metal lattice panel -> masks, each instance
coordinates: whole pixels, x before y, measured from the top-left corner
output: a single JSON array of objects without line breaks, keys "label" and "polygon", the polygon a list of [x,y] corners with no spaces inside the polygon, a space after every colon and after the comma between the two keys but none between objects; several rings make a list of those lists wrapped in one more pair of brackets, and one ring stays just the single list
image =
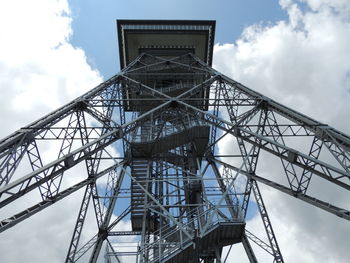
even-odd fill
[{"label": "metal lattice panel", "polygon": [[[0,208],[4,209],[30,196],[31,203],[25,202],[26,206],[11,214],[5,214],[0,223],[0,231],[11,231],[10,228],[80,189],[85,189],[71,241],[67,246],[68,250],[66,262],[75,262],[88,259],[95,263],[104,250],[106,262],[117,262],[126,258],[138,262],[219,262],[227,256],[222,253],[223,247],[242,242],[250,262],[257,262],[249,240],[270,254],[274,262],[283,262],[282,254],[277,243],[258,184],[262,183],[350,221],[350,211],[322,201],[322,193],[316,197],[307,195],[307,191],[313,183],[312,177],[319,177],[346,190],[350,190],[350,137],[332,128],[284,106],[222,75],[191,54],[169,59],[142,54],[120,73],[72,102],[14,133],[0,141]],[[246,230],[244,225],[252,191],[254,196],[267,234],[265,240]],[[279,164],[283,172],[278,182],[257,174],[262,154],[268,154],[273,162]],[[80,241],[87,213],[92,207],[96,222],[96,234],[82,245]],[[216,146],[226,138],[231,138],[232,152],[225,156],[220,156]],[[132,237],[133,243],[121,251],[116,238]],[[122,231],[116,229],[123,220],[132,222],[130,230]],[[56,151],[57,156],[45,156],[47,147]],[[72,176],[77,168],[86,172],[83,176]],[[116,151],[123,152],[121,157]]]}]

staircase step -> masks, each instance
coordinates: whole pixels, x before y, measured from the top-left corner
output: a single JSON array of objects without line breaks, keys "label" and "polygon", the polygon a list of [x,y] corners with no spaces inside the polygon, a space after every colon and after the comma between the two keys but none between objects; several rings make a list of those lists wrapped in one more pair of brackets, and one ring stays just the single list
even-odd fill
[{"label": "staircase step", "polygon": [[144,215],[144,207],[146,199],[146,196],[144,192],[144,188],[147,188],[149,183],[148,178],[149,167],[148,164],[148,160],[140,159],[134,159],[131,165],[131,174],[136,181],[133,180],[131,183],[131,215],[132,227],[139,230],[142,226]]}]

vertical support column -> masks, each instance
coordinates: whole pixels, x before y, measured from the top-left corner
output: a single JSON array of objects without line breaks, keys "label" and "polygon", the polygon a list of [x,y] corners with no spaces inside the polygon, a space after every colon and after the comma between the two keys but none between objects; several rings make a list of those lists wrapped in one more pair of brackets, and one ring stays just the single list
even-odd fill
[{"label": "vertical support column", "polygon": [[242,243],[247,255],[250,262],[251,263],[258,263],[257,259],[252,248],[248,239],[246,235],[244,234],[243,238],[242,239]]},{"label": "vertical support column", "polygon": [[98,237],[97,241],[95,245],[89,261],[91,263],[96,263],[97,260],[104,240],[108,237],[108,226],[110,222],[111,217],[113,213],[119,192],[120,189],[124,178],[126,166],[126,163],[121,169],[119,173],[119,175],[113,190],[111,199],[106,212],[103,219],[102,223],[99,228]]},{"label": "vertical support column", "polygon": [[[266,127],[270,129],[267,133],[271,136],[274,141],[279,143],[285,146],[285,142],[283,137],[278,123],[274,113],[273,111],[268,111]],[[295,191],[297,191],[300,185],[300,181],[296,173],[295,168],[293,164],[293,160],[294,158],[292,154],[290,160],[291,161],[284,160],[282,157],[281,160],[282,164],[288,181],[291,189]],[[278,152],[282,155],[281,153],[281,149],[277,148]]]},{"label": "vertical support column", "polygon": [[77,250],[81,234],[82,229],[85,221],[87,211],[91,197],[91,186],[87,185],[84,193],[81,206],[79,212],[77,220],[75,226],[70,244],[65,262],[70,263],[75,262],[75,257]]},{"label": "vertical support column", "polygon": [[[144,195],[142,220],[141,239],[140,249],[141,253],[140,258],[140,263],[147,262],[148,262],[148,260],[149,250],[145,250],[145,246],[149,241],[149,237],[148,233],[150,230],[151,224],[153,223],[149,217],[148,212],[148,197],[145,192]],[[152,160],[148,160],[147,165],[147,175],[142,179],[147,181],[145,182],[140,182],[140,184],[142,184],[146,190],[147,191],[149,191],[149,183],[151,172],[152,167],[151,164]]]},{"label": "vertical support column", "polygon": [[[95,183],[90,183],[92,184],[87,185],[84,193],[81,205],[73,232],[66,259],[66,263],[75,261],[75,257],[78,247],[82,230],[85,220],[89,204],[92,196],[97,195],[97,191]],[[77,126],[79,129],[81,137],[81,141],[83,145],[89,142],[88,134],[86,128],[85,116],[83,111],[75,113],[77,114]],[[95,159],[96,160],[85,160],[88,174],[89,177],[93,177],[97,171],[99,164],[99,160]],[[101,222],[101,213],[100,205],[98,200],[94,200],[94,205],[96,217],[99,226]],[[101,155],[101,153],[97,153],[96,156],[97,157]],[[85,104],[81,104],[83,110]]]},{"label": "vertical support column", "polygon": [[221,248],[217,247],[215,249],[216,263],[221,263],[222,248],[221,246]]},{"label": "vertical support column", "polygon": [[2,154],[0,158],[0,186],[2,186],[7,185],[10,181],[14,173],[22,159],[29,145],[28,143],[25,143],[26,137],[23,137],[20,141],[5,153],[6,154],[0,153]]},{"label": "vertical support column", "polygon": [[[308,169],[305,169],[305,167],[301,176],[299,185],[298,190],[304,194],[306,194],[307,189],[311,180],[312,176],[313,173]],[[318,159],[319,156],[322,148],[323,142],[323,141],[316,136],[315,136],[313,140],[312,144],[310,148],[309,155],[310,156],[316,159]],[[311,164],[311,163],[308,159],[307,164],[310,168],[314,169],[315,165],[316,164]]]},{"label": "vertical support column", "polygon": [[109,247],[110,246],[106,245],[105,254],[105,259],[104,263],[112,263],[111,260],[110,256],[109,255],[110,251],[109,253]]},{"label": "vertical support column", "polygon": [[252,184],[252,187],[254,194],[256,200],[258,205],[259,210],[265,229],[274,257],[274,262],[279,262],[284,263],[283,258],[278,245],[269,217],[264,203],[257,183],[254,179],[251,180]]},{"label": "vertical support column", "polygon": [[[215,162],[208,158],[207,160],[210,164],[214,172],[216,178],[221,190],[223,193],[226,192],[226,186],[222,179],[224,179],[223,178],[220,173],[219,169],[216,164]],[[232,218],[234,218],[238,215],[237,214],[234,208],[235,207],[233,202],[229,195],[225,195],[225,201],[228,206],[228,208]]]}]

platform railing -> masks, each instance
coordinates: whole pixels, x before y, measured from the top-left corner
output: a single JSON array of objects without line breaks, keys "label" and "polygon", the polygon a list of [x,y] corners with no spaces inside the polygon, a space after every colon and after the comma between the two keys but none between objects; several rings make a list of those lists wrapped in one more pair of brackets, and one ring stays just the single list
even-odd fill
[{"label": "platform railing", "polygon": [[[195,238],[200,238],[204,236],[214,229],[219,223],[228,222],[244,222],[244,216],[243,211],[237,213],[237,217],[233,218],[228,215],[225,218],[225,212],[221,211],[229,207],[224,205],[219,207],[215,206],[200,206],[193,208],[187,216],[183,218],[184,221],[181,227],[177,225],[167,225],[154,232],[153,238],[152,242],[148,243],[144,246],[142,251],[139,251],[141,255],[147,255],[147,262],[160,262],[174,256],[190,246],[194,244]],[[212,220],[205,229],[203,223],[207,224],[207,220]],[[238,211],[242,208],[238,206],[233,209]]]},{"label": "platform railing", "polygon": [[152,125],[145,125],[141,128],[140,126],[132,135],[130,140],[134,143],[142,143],[153,142],[161,138],[166,138],[166,137],[174,134],[183,132],[192,128],[204,126],[209,126],[203,122],[196,120],[188,120],[184,119],[176,125],[173,123],[166,122]]}]

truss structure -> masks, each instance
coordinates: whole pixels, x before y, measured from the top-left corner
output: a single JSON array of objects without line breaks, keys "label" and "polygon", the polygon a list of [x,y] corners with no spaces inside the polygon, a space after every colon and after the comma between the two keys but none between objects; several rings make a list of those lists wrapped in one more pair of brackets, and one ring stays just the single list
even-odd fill
[{"label": "truss structure", "polygon": [[[270,254],[272,262],[284,262],[259,187],[260,183],[285,193],[342,218],[350,221],[350,212],[322,200],[322,193],[317,197],[308,195],[307,191],[313,184],[312,177],[320,177],[326,182],[350,191],[350,137],[345,134],[282,105],[254,91],[216,71],[190,53],[170,59],[143,53],[118,74],[70,103],[10,135],[0,142],[0,206],[1,210],[0,232],[8,231],[17,224],[79,190],[84,192],[66,257],[65,262],[96,262],[104,256],[105,262],[225,262],[230,251],[223,253],[223,248],[242,242],[250,262],[259,262],[249,242],[254,243]],[[247,230],[245,220],[249,216],[250,195],[253,195],[262,219],[262,226],[266,231],[266,237],[259,237]],[[259,166],[267,155],[272,166],[281,166],[281,175],[277,178],[269,178],[259,174]],[[97,223],[95,234],[86,242],[81,242],[86,217],[91,208]],[[5,211],[15,203],[19,211],[9,214]],[[119,229],[122,222],[130,222],[130,229]],[[47,154],[56,151],[58,156]]]}]

